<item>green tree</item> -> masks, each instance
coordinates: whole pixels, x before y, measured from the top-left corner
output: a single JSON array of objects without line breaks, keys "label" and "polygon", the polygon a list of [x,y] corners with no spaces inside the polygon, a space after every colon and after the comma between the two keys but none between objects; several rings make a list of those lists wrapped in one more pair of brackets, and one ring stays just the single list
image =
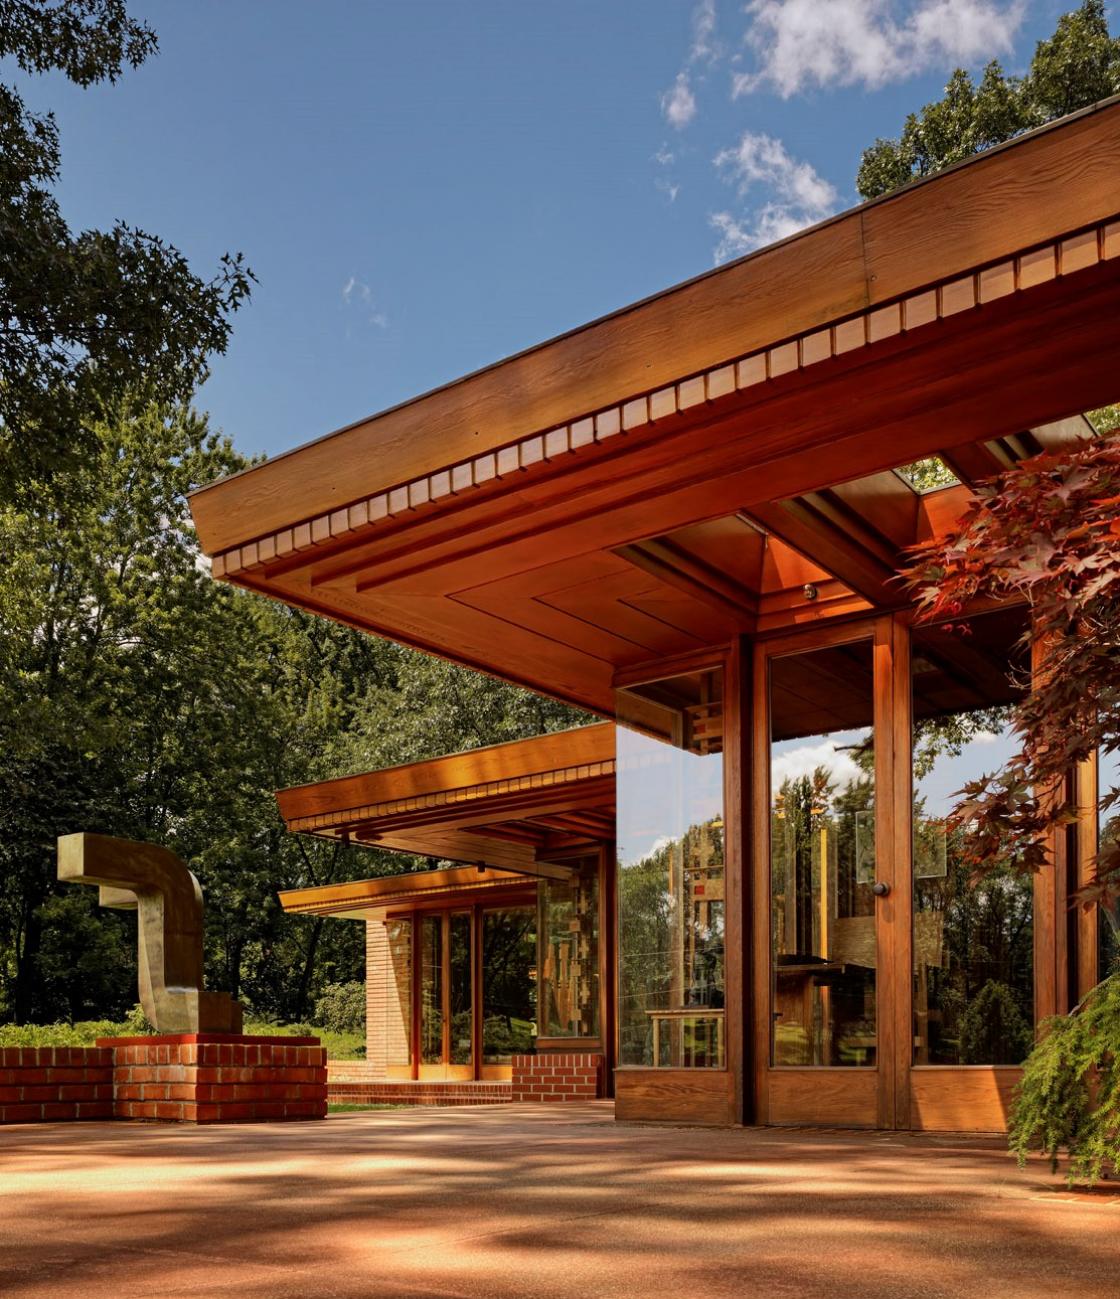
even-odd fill
[{"label": "green tree", "polygon": [[[225,256],[212,279],[199,279],[176,249],[155,236],[119,222],[107,231],[70,231],[52,191],[61,167],[59,136],[53,116],[32,114],[11,84],[0,84],[0,317],[0,495],[13,499],[31,479],[47,479],[94,450],[93,425],[120,412],[126,401],[136,412],[149,403],[186,402],[205,375],[208,356],[227,349],[231,314],[248,294],[252,276],[239,255]],[[147,25],[129,18],[123,0],[0,0],[0,54],[28,75],[58,71],[81,87],[118,79],[126,65],[137,67],[157,50],[156,36]]]},{"label": "green tree", "polygon": [[858,192],[866,199],[877,197],[1043,124],[1120,92],[1120,39],[1110,36],[1103,0],[1085,0],[1081,7],[1060,17],[1054,35],[1038,43],[1028,72],[1022,77],[1008,76],[997,61],[987,65],[978,84],[964,68],[953,71],[942,98],[907,116],[899,138],[880,138],[863,153],[857,180]]}]

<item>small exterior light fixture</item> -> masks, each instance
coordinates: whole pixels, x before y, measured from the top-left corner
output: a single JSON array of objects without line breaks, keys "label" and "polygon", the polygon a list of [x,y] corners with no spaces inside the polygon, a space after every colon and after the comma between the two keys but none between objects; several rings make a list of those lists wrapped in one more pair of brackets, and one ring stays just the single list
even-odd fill
[{"label": "small exterior light fixture", "polygon": [[818,597],[818,589],[813,583],[806,583],[803,587],[803,592],[804,598],[808,601],[815,601]]}]

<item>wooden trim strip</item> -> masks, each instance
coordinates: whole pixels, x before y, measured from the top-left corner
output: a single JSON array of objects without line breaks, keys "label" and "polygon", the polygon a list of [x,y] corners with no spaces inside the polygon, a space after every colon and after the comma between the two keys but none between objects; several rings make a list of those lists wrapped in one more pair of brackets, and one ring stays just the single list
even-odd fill
[{"label": "wooden trim strip", "polygon": [[314,831],[358,821],[370,821],[401,813],[448,807],[514,793],[536,790],[611,776],[615,775],[615,759],[556,770],[514,777],[448,790],[443,790],[389,801],[294,818],[286,823],[291,832]]},{"label": "wooden trim strip", "polygon": [[383,520],[403,516],[520,473],[545,469],[556,461],[639,428],[679,416],[720,399],[937,322],[1120,256],[1120,219],[1114,219],[1022,251],[1003,260],[776,344],[573,420],[570,424],[531,434],[510,445],[452,466],[445,466],[422,477],[244,545],[213,555],[212,576],[227,577],[355,532],[367,532]]}]

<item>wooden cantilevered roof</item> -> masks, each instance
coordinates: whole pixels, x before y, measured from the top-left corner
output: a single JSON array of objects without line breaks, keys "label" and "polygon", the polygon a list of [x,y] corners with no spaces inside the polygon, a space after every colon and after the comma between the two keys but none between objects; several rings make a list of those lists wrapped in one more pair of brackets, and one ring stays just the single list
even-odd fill
[{"label": "wooden cantilevered roof", "polygon": [[[607,714],[617,672],[756,632],[902,602],[904,594],[892,577],[905,546],[947,528],[969,496],[969,484],[1018,458],[1084,434],[1077,412],[1117,399],[1120,344],[1120,101],[1112,99],[729,265],[195,494],[191,507],[215,576]],[[962,481],[940,493],[918,494],[892,468],[939,454]]]},{"label": "wooden cantilevered roof", "polygon": [[277,800],[288,830],[471,865],[471,869],[415,873],[280,894],[287,910],[354,910],[361,898],[361,912],[449,891],[486,891],[533,883],[539,878],[567,878],[572,870],[564,861],[613,840],[615,803],[615,739],[613,723],[602,723],[277,792]]}]

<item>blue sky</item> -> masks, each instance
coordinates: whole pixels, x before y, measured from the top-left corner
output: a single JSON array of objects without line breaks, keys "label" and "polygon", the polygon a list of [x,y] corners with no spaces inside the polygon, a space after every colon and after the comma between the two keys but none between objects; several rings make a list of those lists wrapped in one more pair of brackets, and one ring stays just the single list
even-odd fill
[{"label": "blue sky", "polygon": [[162,53],[115,85],[80,91],[54,76],[21,83],[31,107],[55,109],[63,140],[63,210],[75,228],[125,220],[173,241],[207,275],[225,250],[242,250],[261,282],[198,401],[244,451],[275,453],[362,417],[683,279],[852,203],[860,150],[878,135],[896,133],[906,112],[937,96],[953,65],[981,66],[991,56],[1018,70],[1069,3],[1005,0],[758,0],[755,4],[629,0],[133,0],[130,9],[157,28]]}]

